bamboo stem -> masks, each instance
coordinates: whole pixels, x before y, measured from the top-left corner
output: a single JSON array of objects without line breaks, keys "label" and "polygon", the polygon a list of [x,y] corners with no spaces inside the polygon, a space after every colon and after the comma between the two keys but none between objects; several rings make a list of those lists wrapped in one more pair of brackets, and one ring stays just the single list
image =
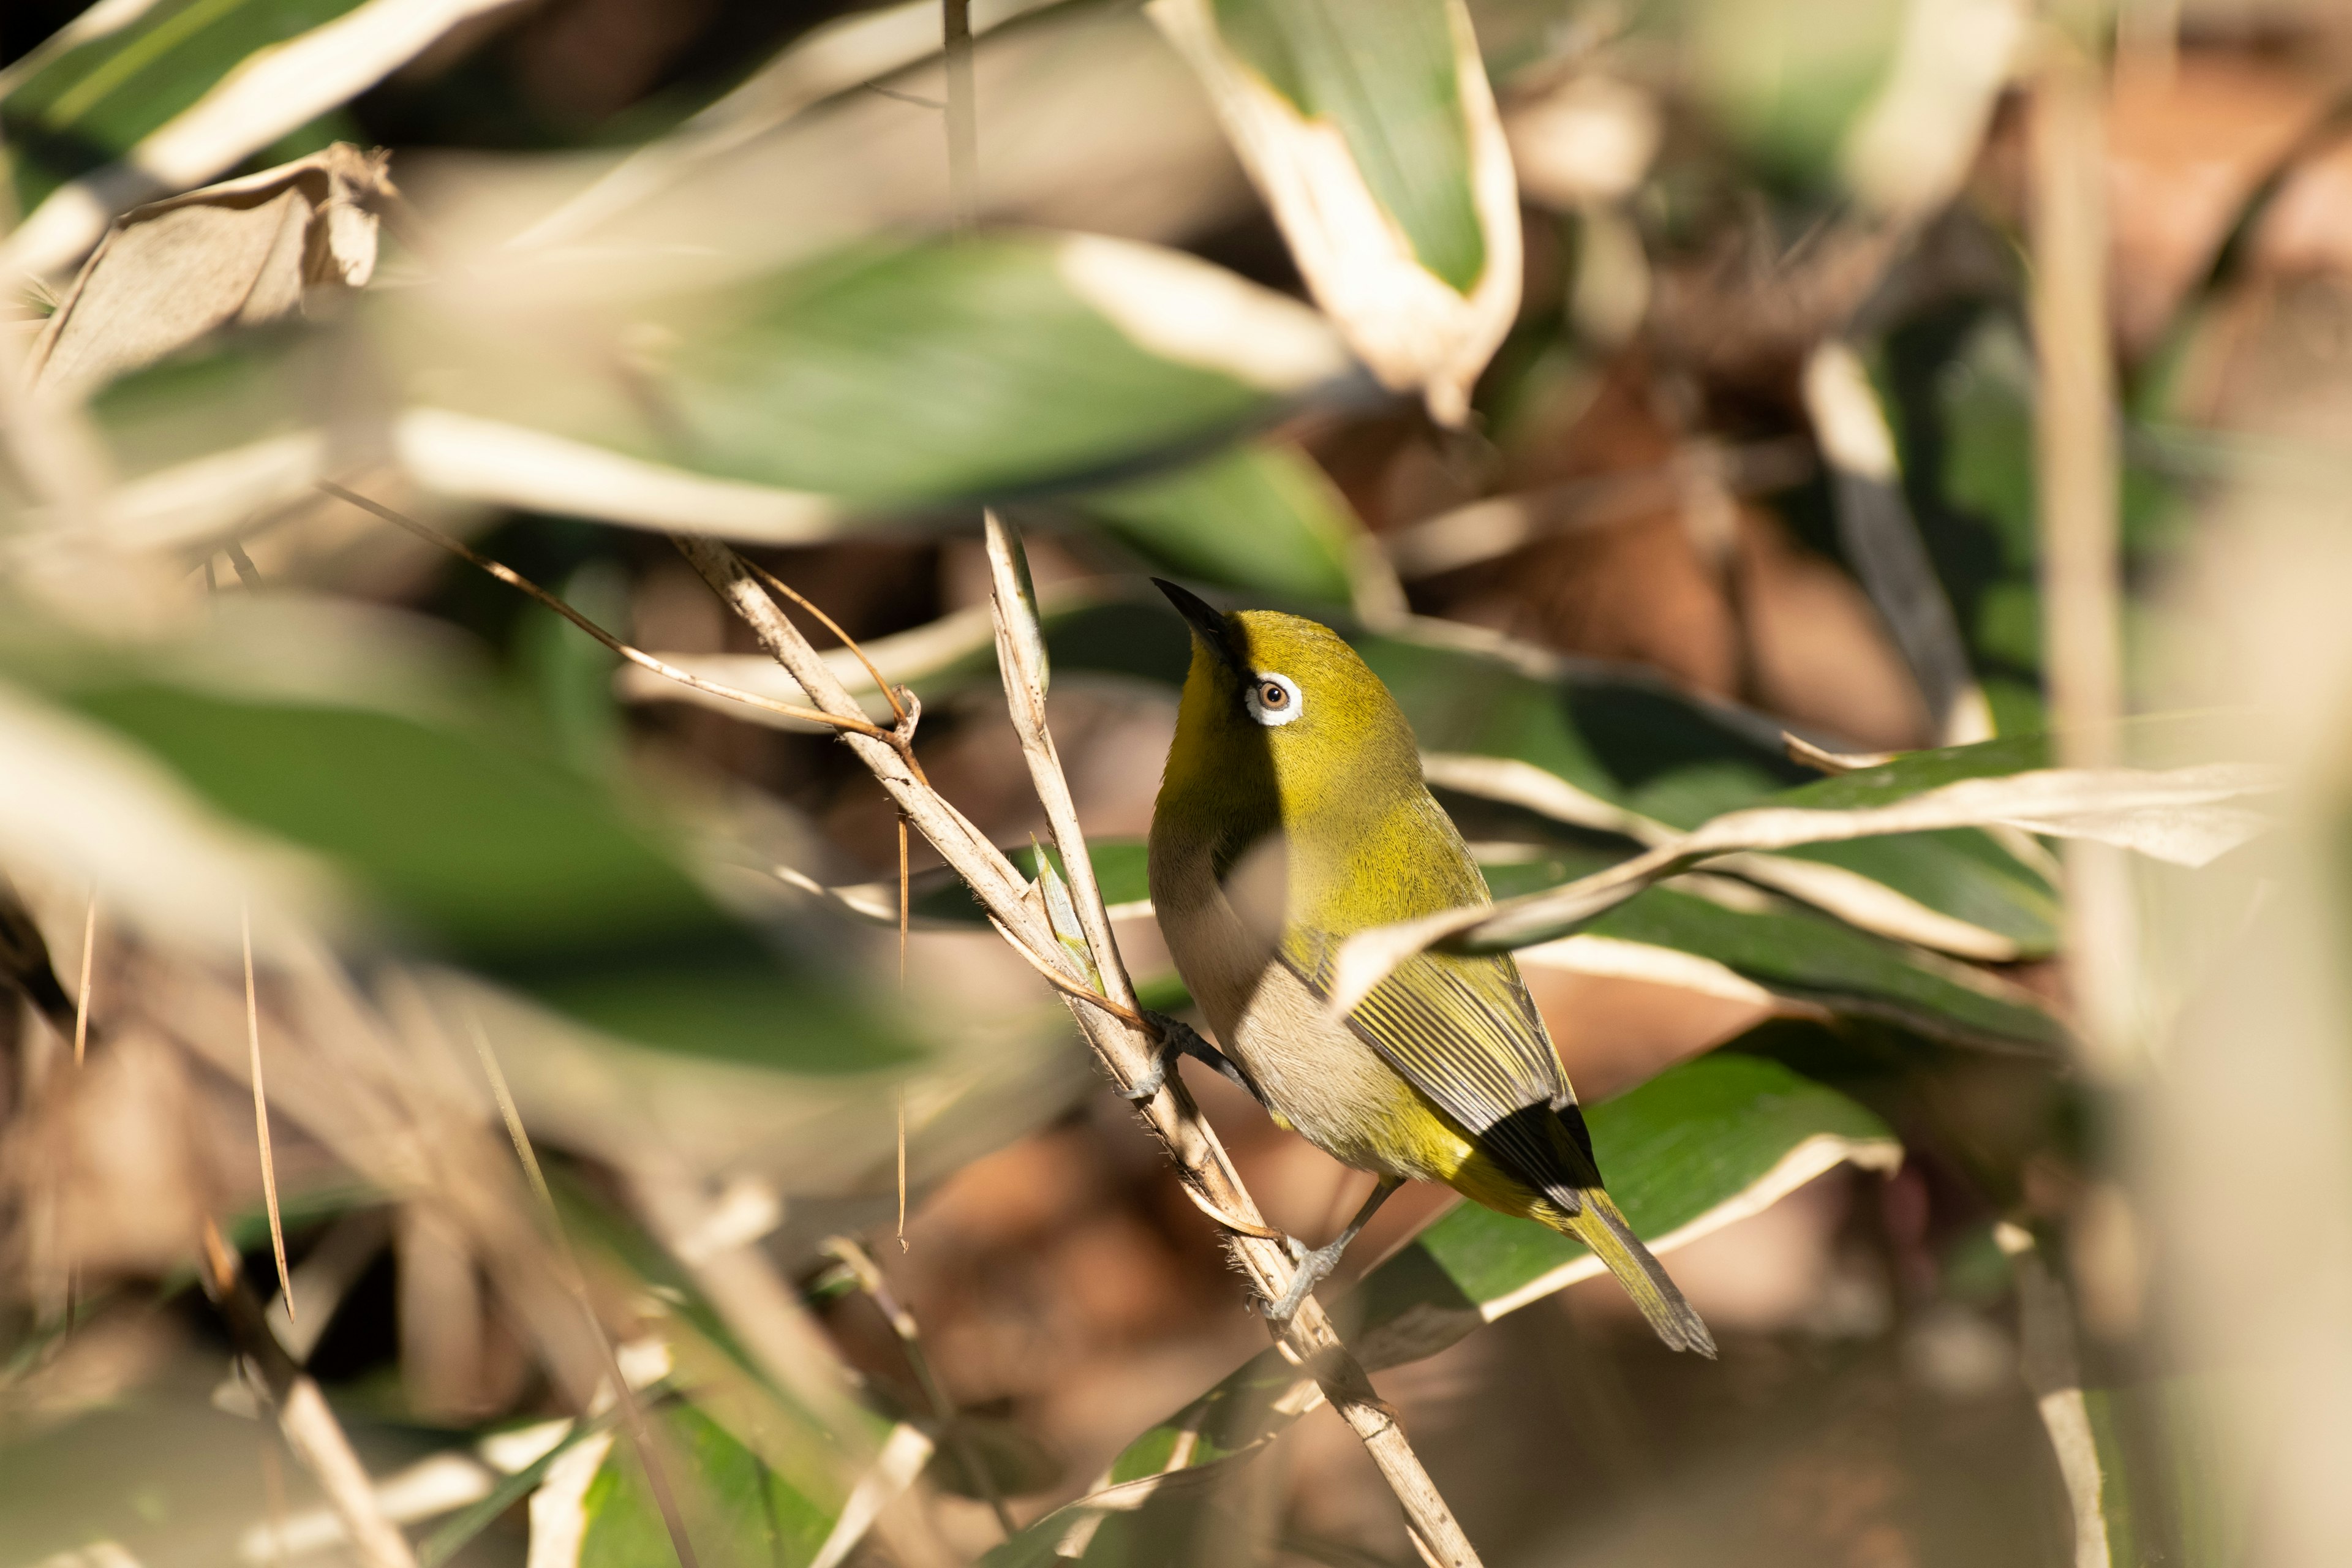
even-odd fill
[{"label": "bamboo stem", "polygon": [[[2120,764],[2118,724],[2123,710],[2116,405],[2108,307],[2103,95],[2098,65],[2081,36],[2054,16],[2043,34],[2043,58],[2031,111],[2032,282],[2031,301],[2040,376],[2035,421],[2045,681],[2059,765],[2084,770]],[[2121,849],[2072,841],[2065,847],[2065,947],[2069,980],[2091,1068],[2112,1076],[2125,1070],[2131,1040],[2135,913],[2128,865]]]}]

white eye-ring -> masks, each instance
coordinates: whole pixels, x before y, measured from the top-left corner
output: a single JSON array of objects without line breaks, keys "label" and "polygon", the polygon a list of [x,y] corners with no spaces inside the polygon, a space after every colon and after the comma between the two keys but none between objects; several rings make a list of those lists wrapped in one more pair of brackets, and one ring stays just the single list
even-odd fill
[{"label": "white eye-ring", "polygon": [[1252,676],[1244,695],[1251,718],[1268,728],[1285,725],[1299,718],[1303,711],[1303,697],[1296,682],[1286,675],[1264,670]]}]

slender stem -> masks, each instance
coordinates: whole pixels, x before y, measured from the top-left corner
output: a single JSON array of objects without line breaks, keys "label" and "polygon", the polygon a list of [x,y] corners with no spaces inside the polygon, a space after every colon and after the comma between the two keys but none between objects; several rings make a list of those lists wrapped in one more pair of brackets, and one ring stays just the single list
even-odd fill
[{"label": "slender stem", "polygon": [[796,720],[887,739],[893,733],[866,719],[862,711],[851,716],[797,707],[701,679],[619,640],[569,604],[504,565],[426,525],[332,482],[320,481],[320,489],[446,550],[522,592],[561,616],[615,654],[655,673],[697,689]]},{"label": "slender stem", "polygon": [[960,233],[977,226],[977,169],[973,36],[970,18],[970,0],[942,0],[946,87],[946,122],[949,159],[951,226]]},{"label": "slender stem", "polygon": [[250,1072],[260,1165],[274,1258],[290,1323],[295,1309],[285,1245],[269,1129],[260,1044],[249,909],[241,909],[244,984],[248,1031]]},{"label": "slender stem", "polygon": [[268,1399],[290,1448],[320,1485],[367,1568],[415,1568],[415,1561],[403,1534],[383,1516],[366,1472],[319,1389],[269,1331],[263,1306],[245,1275],[240,1258],[208,1216],[201,1227],[202,1279],[260,1394]]},{"label": "slender stem", "polygon": [[961,1464],[991,1507],[1005,1537],[1014,1534],[1015,1525],[995,1479],[959,1422],[959,1409],[938,1377],[920,1339],[919,1325],[911,1311],[897,1300],[875,1261],[851,1237],[835,1235],[822,1244],[821,1249],[836,1258],[856,1280],[891,1327],[899,1341],[902,1354],[939,1423],[942,1439],[954,1450]]},{"label": "slender stem", "polygon": [[[2099,68],[2082,38],[2084,18],[2072,32],[2054,17],[2042,35],[2043,59],[2031,110],[2032,281],[2032,308],[2040,377],[2036,411],[2036,449],[2042,546],[2042,595],[2047,691],[2060,765],[2098,769],[2119,764],[2118,725],[2123,708],[2116,405],[2106,283],[2105,166]],[[2092,1068],[2112,1074],[2124,1071],[2131,1032],[2135,909],[2125,852],[2109,846],[2070,842],[2064,849],[2067,974]]]},{"label": "slender stem", "polygon": [[86,911],[84,940],[77,994],[74,1036],[74,1058],[78,1068],[83,1064],[86,1053],[92,976],[98,901],[96,890],[93,886]]},{"label": "slender stem", "polygon": [[[1447,1568],[1474,1568],[1479,1560],[1385,1403],[1378,1397],[1360,1364],[1339,1339],[1319,1302],[1309,1296],[1279,1335],[1284,1353],[1312,1376],[1365,1447],[1402,1507],[1417,1548],[1425,1559]],[[1004,855],[937,792],[915,780],[896,748],[850,730],[842,736],[907,816],[971,887],[985,910],[1021,951],[1076,976],[1075,966],[1040,912],[1024,899],[1027,884]],[[1281,1300],[1296,1270],[1279,1232],[1265,1226],[1256,1205],[1177,1073],[1169,1073],[1160,1089],[1138,1108],[1174,1163],[1188,1197],[1229,1227],[1232,1252],[1261,1300]],[[713,540],[676,535],[676,545],[812,699],[830,712],[856,711],[855,699],[729,547]],[[1149,1029],[1071,1000],[1073,1016],[1117,1082],[1141,1082],[1160,1050]]]}]

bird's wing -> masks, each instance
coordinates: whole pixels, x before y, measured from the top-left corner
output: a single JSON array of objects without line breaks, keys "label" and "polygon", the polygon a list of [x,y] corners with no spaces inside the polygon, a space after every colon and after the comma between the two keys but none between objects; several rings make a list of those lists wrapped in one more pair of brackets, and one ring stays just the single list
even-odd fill
[{"label": "bird's wing", "polygon": [[[1574,1213],[1581,1205],[1574,1189],[1600,1184],[1586,1130],[1562,1068],[1516,964],[1506,955],[1469,956],[1423,952],[1400,965],[1348,1015],[1350,1029],[1403,1077],[1483,1142],[1522,1177]],[[1330,933],[1294,930],[1283,944],[1283,960],[1318,996],[1327,996],[1339,939]],[[1563,1147],[1554,1122],[1564,1123],[1573,1147]]]}]

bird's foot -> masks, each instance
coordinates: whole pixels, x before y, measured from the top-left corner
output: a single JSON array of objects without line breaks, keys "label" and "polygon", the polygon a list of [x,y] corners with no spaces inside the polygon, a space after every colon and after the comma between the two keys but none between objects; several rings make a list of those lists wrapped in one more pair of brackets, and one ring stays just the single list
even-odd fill
[{"label": "bird's foot", "polygon": [[1118,1090],[1122,1097],[1138,1104],[1153,1097],[1163,1087],[1177,1056],[1192,1056],[1264,1104],[1263,1097],[1248,1076],[1229,1058],[1186,1024],[1165,1014],[1147,1011],[1142,1016],[1159,1032],[1158,1048],[1150,1067],[1133,1084]]},{"label": "bird's foot", "polygon": [[1276,1328],[1286,1328],[1309,1293],[1331,1272],[1344,1252],[1349,1237],[1318,1248],[1308,1249],[1295,1238],[1286,1238],[1297,1265],[1291,1282],[1279,1300],[1265,1304],[1264,1315]]},{"label": "bird's foot", "polygon": [[1158,1027],[1160,1034],[1150,1062],[1145,1071],[1132,1083],[1117,1089],[1122,1098],[1138,1104],[1150,1100],[1158,1094],[1166,1082],[1175,1058],[1181,1051],[1178,1032],[1186,1026],[1158,1014],[1146,1012],[1144,1017]]}]

